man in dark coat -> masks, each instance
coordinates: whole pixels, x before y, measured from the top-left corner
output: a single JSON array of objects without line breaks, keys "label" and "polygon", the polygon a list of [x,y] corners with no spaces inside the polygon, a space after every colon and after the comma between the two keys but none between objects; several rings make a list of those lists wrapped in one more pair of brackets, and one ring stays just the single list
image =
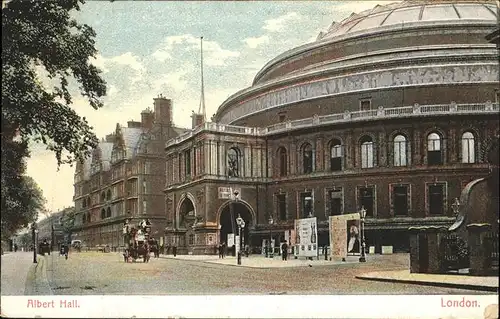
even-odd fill
[{"label": "man in dark coat", "polygon": [[282,245],[281,249],[282,251],[282,260],[286,261],[287,260],[288,252],[288,246],[287,242],[284,242]]}]

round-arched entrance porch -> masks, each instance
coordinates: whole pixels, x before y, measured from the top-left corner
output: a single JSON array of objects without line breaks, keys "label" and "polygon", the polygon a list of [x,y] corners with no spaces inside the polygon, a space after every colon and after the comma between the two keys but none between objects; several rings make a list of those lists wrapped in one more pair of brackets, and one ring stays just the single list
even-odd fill
[{"label": "round-arched entrance porch", "polygon": [[253,210],[250,205],[245,202],[241,201],[229,201],[220,206],[219,213],[218,223],[220,227],[219,234],[219,242],[222,243],[228,244],[228,234],[234,234],[238,235],[238,226],[235,220],[240,216],[245,222],[245,226],[242,233],[242,244],[245,245],[250,244],[250,236],[249,238],[250,228],[255,224],[254,214]]}]

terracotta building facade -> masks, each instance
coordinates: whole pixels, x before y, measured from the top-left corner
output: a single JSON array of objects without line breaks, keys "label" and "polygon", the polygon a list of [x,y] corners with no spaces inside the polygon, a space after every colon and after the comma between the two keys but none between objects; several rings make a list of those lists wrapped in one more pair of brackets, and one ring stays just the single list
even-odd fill
[{"label": "terracotta building facade", "polygon": [[94,247],[100,245],[108,245],[112,247],[121,247],[123,243],[122,227],[127,218],[131,224],[137,224],[143,219],[149,218],[152,223],[152,233],[163,242],[163,235],[166,224],[164,195],[162,191],[165,184],[165,170],[164,149],[165,141],[185,132],[186,130],[174,126],[172,118],[172,101],[160,96],[154,99],[154,110],[148,109],[141,112],[141,121],[129,121],[125,127],[117,123],[114,132],[106,136],[85,162],[77,164],[74,179],[75,194],[74,199],[76,216],[75,221],[74,238],[82,240],[85,246]]},{"label": "terracotta building facade", "polygon": [[257,74],[252,86],[232,95],[220,106],[211,123],[204,123],[166,143],[166,174],[165,181],[166,243],[176,245],[180,253],[213,254],[218,243],[227,241],[227,234],[235,232],[235,218],[239,215],[245,220],[244,243],[257,248],[271,235],[278,242],[285,240],[296,219],[311,216],[319,218],[319,246],[328,245],[328,216],[358,212],[362,207],[367,210],[366,231],[367,245],[380,252],[381,246],[393,246],[395,251],[409,251],[408,226],[449,225],[456,219],[450,205],[470,181],[488,174],[489,170],[483,155],[483,148],[490,139],[499,134],[498,111],[498,50],[484,38],[496,28],[497,9],[493,1],[403,1],[365,11],[334,23],[313,42],[285,52],[269,62]]}]

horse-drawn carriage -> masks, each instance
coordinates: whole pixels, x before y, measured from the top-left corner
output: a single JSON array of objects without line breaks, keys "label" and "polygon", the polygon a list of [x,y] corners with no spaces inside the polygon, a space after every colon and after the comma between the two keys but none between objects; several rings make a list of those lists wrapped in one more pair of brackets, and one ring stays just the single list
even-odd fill
[{"label": "horse-drawn carriage", "polygon": [[148,220],[140,223],[138,227],[130,227],[127,221],[123,229],[123,233],[125,238],[125,242],[127,246],[123,254],[125,262],[134,262],[138,259],[142,258],[144,262],[149,262],[150,258],[150,253],[153,252],[155,257],[159,257],[159,249],[158,244],[156,240],[150,236],[151,230],[151,224]]}]

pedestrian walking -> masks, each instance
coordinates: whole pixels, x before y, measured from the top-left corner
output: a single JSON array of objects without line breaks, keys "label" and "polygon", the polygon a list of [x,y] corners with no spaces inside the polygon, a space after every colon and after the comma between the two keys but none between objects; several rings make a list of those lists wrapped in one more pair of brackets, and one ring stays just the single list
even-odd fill
[{"label": "pedestrian walking", "polygon": [[283,261],[287,261],[288,253],[288,246],[287,242],[284,242],[282,245],[282,259]]},{"label": "pedestrian walking", "polygon": [[223,245],[221,242],[218,247],[218,255],[219,259],[223,258]]},{"label": "pedestrian walking", "polygon": [[226,246],[224,241],[222,244],[221,251],[222,251],[221,255],[222,253],[222,260],[225,256],[226,251]]},{"label": "pedestrian walking", "polygon": [[175,258],[177,253],[177,249],[176,245],[173,245],[172,249],[173,253],[173,255]]}]

